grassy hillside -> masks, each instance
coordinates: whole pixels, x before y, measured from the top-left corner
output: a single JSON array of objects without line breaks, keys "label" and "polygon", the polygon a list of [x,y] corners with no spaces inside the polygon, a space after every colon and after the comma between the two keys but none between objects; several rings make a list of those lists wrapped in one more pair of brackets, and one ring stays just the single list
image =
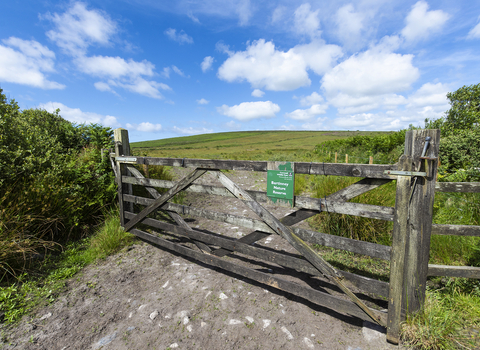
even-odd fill
[{"label": "grassy hillside", "polygon": [[316,145],[326,141],[344,138],[357,135],[375,135],[382,134],[382,132],[342,131],[248,131],[244,132],[234,132],[207,134],[173,138],[150,141],[131,143],[135,153],[141,155],[145,154],[156,157],[178,157],[224,159],[242,159],[259,160],[266,159],[265,154],[280,153],[293,153],[299,151],[313,151]]}]

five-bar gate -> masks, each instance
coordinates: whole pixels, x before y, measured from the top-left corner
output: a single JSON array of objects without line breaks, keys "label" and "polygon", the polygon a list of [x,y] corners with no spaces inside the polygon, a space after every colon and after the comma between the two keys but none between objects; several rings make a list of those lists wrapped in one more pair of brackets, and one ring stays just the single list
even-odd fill
[{"label": "five-bar gate", "polygon": [[[359,178],[358,182],[322,199],[296,196],[294,200],[294,212],[282,218],[277,218],[264,206],[273,202],[264,191],[246,191],[230,179],[223,170],[265,172],[282,166],[278,162],[139,157],[130,155],[127,130],[117,129],[115,133],[116,149],[112,159],[117,179],[121,225],[143,240],[202,262],[299,296],[324,307],[379,324],[387,328],[387,339],[395,344],[399,342],[400,322],[404,318],[408,303],[408,312],[418,310],[424,301],[426,280],[429,274],[428,255],[432,230],[432,217],[440,133],[438,130],[413,130],[406,133],[405,153],[396,165],[373,165],[295,162],[292,170],[297,174],[349,176]],[[370,243],[299,228],[292,226],[327,209],[329,213],[339,213],[383,220],[393,221],[392,247]],[[390,261],[390,283],[335,269],[312,247],[312,243],[331,247]],[[284,279],[225,258],[227,256],[249,256],[253,262],[261,260],[325,279],[344,293],[344,297],[329,294],[317,289]],[[231,214],[175,204],[171,199],[181,191],[236,198],[242,201],[259,219],[253,219]],[[190,227],[184,219],[185,215],[223,222],[245,227],[254,231],[238,239]],[[397,179],[395,208],[348,202],[353,198],[387,183]],[[184,178],[177,182],[145,178],[134,165],[158,165],[192,169]],[[253,244],[271,234],[277,234],[286,240],[300,254],[294,255]],[[388,313],[368,306],[353,292],[353,288],[388,298]],[[203,185],[194,181],[208,173],[215,175],[219,186]],[[191,244],[184,244],[153,233],[156,228],[163,233],[188,240]],[[132,194],[132,185],[142,186],[148,191],[149,198]],[[167,214],[176,224],[160,220],[154,215],[157,210]],[[434,225],[433,232],[440,230],[453,232],[457,229]],[[468,227],[472,235],[480,235],[480,227]],[[479,277],[479,269],[469,273],[469,277]],[[169,189],[161,195],[155,188]],[[449,267],[436,267],[444,272]]]}]

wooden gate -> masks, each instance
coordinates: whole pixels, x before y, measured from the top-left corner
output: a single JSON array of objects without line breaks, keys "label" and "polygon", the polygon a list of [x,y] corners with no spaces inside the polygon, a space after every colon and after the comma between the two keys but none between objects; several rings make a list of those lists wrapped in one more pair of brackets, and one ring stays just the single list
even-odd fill
[{"label": "wooden gate", "polygon": [[[294,212],[280,219],[271,214],[262,204],[273,204],[266,192],[244,190],[223,172],[230,170],[262,172],[279,168],[275,162],[138,157],[129,155],[128,131],[118,128],[115,132],[116,150],[112,158],[117,180],[121,223],[123,227],[143,240],[200,261],[304,298],[321,306],[387,327],[387,340],[398,344],[400,325],[408,305],[409,311],[418,310],[424,299],[427,274],[439,142],[440,134],[438,130],[416,130],[407,132],[405,154],[396,165],[372,165],[296,162],[292,170],[297,174],[347,176],[361,178],[358,182],[322,199],[296,196],[294,200]],[[291,226],[323,211],[394,221],[392,247],[375,244],[298,228]],[[336,269],[311,247],[312,243],[331,247],[390,261],[390,283]],[[261,260],[325,279],[344,293],[346,298],[333,295],[234,262],[224,257],[239,255]],[[256,219],[176,204],[171,199],[182,191],[237,198],[260,218]],[[185,215],[223,222],[245,227],[254,231],[238,239],[190,227],[184,219]],[[347,202],[353,198],[387,183],[397,179],[396,208]],[[193,169],[182,180],[175,182],[145,178],[134,165],[158,165]],[[286,240],[301,255],[294,255],[253,244],[271,234],[277,234]],[[388,313],[367,306],[352,290],[352,286],[388,299]],[[191,241],[192,245],[181,244],[155,234],[148,227]],[[195,181],[209,172],[214,175],[220,186],[202,185]],[[143,186],[152,198],[133,195],[132,185]],[[151,216],[158,211],[167,214],[176,224],[166,222]],[[154,187],[169,189],[161,195]]]}]

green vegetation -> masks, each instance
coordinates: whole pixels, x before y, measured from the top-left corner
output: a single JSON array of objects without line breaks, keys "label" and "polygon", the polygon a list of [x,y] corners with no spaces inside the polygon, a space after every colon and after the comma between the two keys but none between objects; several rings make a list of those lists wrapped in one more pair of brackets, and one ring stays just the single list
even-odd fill
[{"label": "green vegetation", "polygon": [[22,274],[47,250],[87,235],[91,229],[101,221],[102,211],[113,204],[116,193],[116,189],[108,158],[101,156],[101,148],[112,146],[112,130],[99,125],[75,125],[63,119],[59,114],[37,109],[30,109],[21,111],[14,100],[7,101],[0,88],[0,217],[0,282]]},{"label": "green vegetation", "polygon": [[105,222],[96,230],[92,236],[69,244],[61,254],[56,256],[50,255],[37,266],[37,274],[39,278],[25,273],[18,276],[16,283],[0,288],[0,310],[4,313],[4,317],[7,322],[14,322],[34,308],[54,302],[59,294],[65,287],[66,280],[72,277],[84,267],[119,251],[123,248],[133,243],[133,235],[123,231],[119,224],[119,215],[117,209],[111,209],[105,216]]}]

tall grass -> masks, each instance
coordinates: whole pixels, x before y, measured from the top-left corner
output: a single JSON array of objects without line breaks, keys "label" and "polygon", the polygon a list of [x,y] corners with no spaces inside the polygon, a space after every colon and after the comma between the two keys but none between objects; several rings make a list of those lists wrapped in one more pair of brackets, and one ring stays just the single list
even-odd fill
[{"label": "tall grass", "polygon": [[41,263],[36,275],[22,274],[18,276],[14,283],[4,284],[0,289],[0,309],[4,314],[5,320],[9,323],[19,320],[22,316],[35,308],[55,301],[58,294],[65,288],[65,281],[73,276],[84,267],[119,251],[134,242],[134,235],[124,232],[120,225],[118,209],[111,209],[105,215],[105,222],[95,232],[92,236],[69,244],[59,256],[48,255]]},{"label": "tall grass", "polygon": [[[330,234],[365,241],[386,245],[391,245],[391,231],[393,227],[392,222],[343,214],[328,213],[328,204],[324,212],[310,219],[310,224],[318,230]],[[314,197],[320,198],[324,198],[350,185],[359,180],[354,178],[330,176],[316,176],[311,183]],[[394,206],[395,200],[395,184],[392,182],[352,199],[350,202],[353,202],[386,206]]]}]

